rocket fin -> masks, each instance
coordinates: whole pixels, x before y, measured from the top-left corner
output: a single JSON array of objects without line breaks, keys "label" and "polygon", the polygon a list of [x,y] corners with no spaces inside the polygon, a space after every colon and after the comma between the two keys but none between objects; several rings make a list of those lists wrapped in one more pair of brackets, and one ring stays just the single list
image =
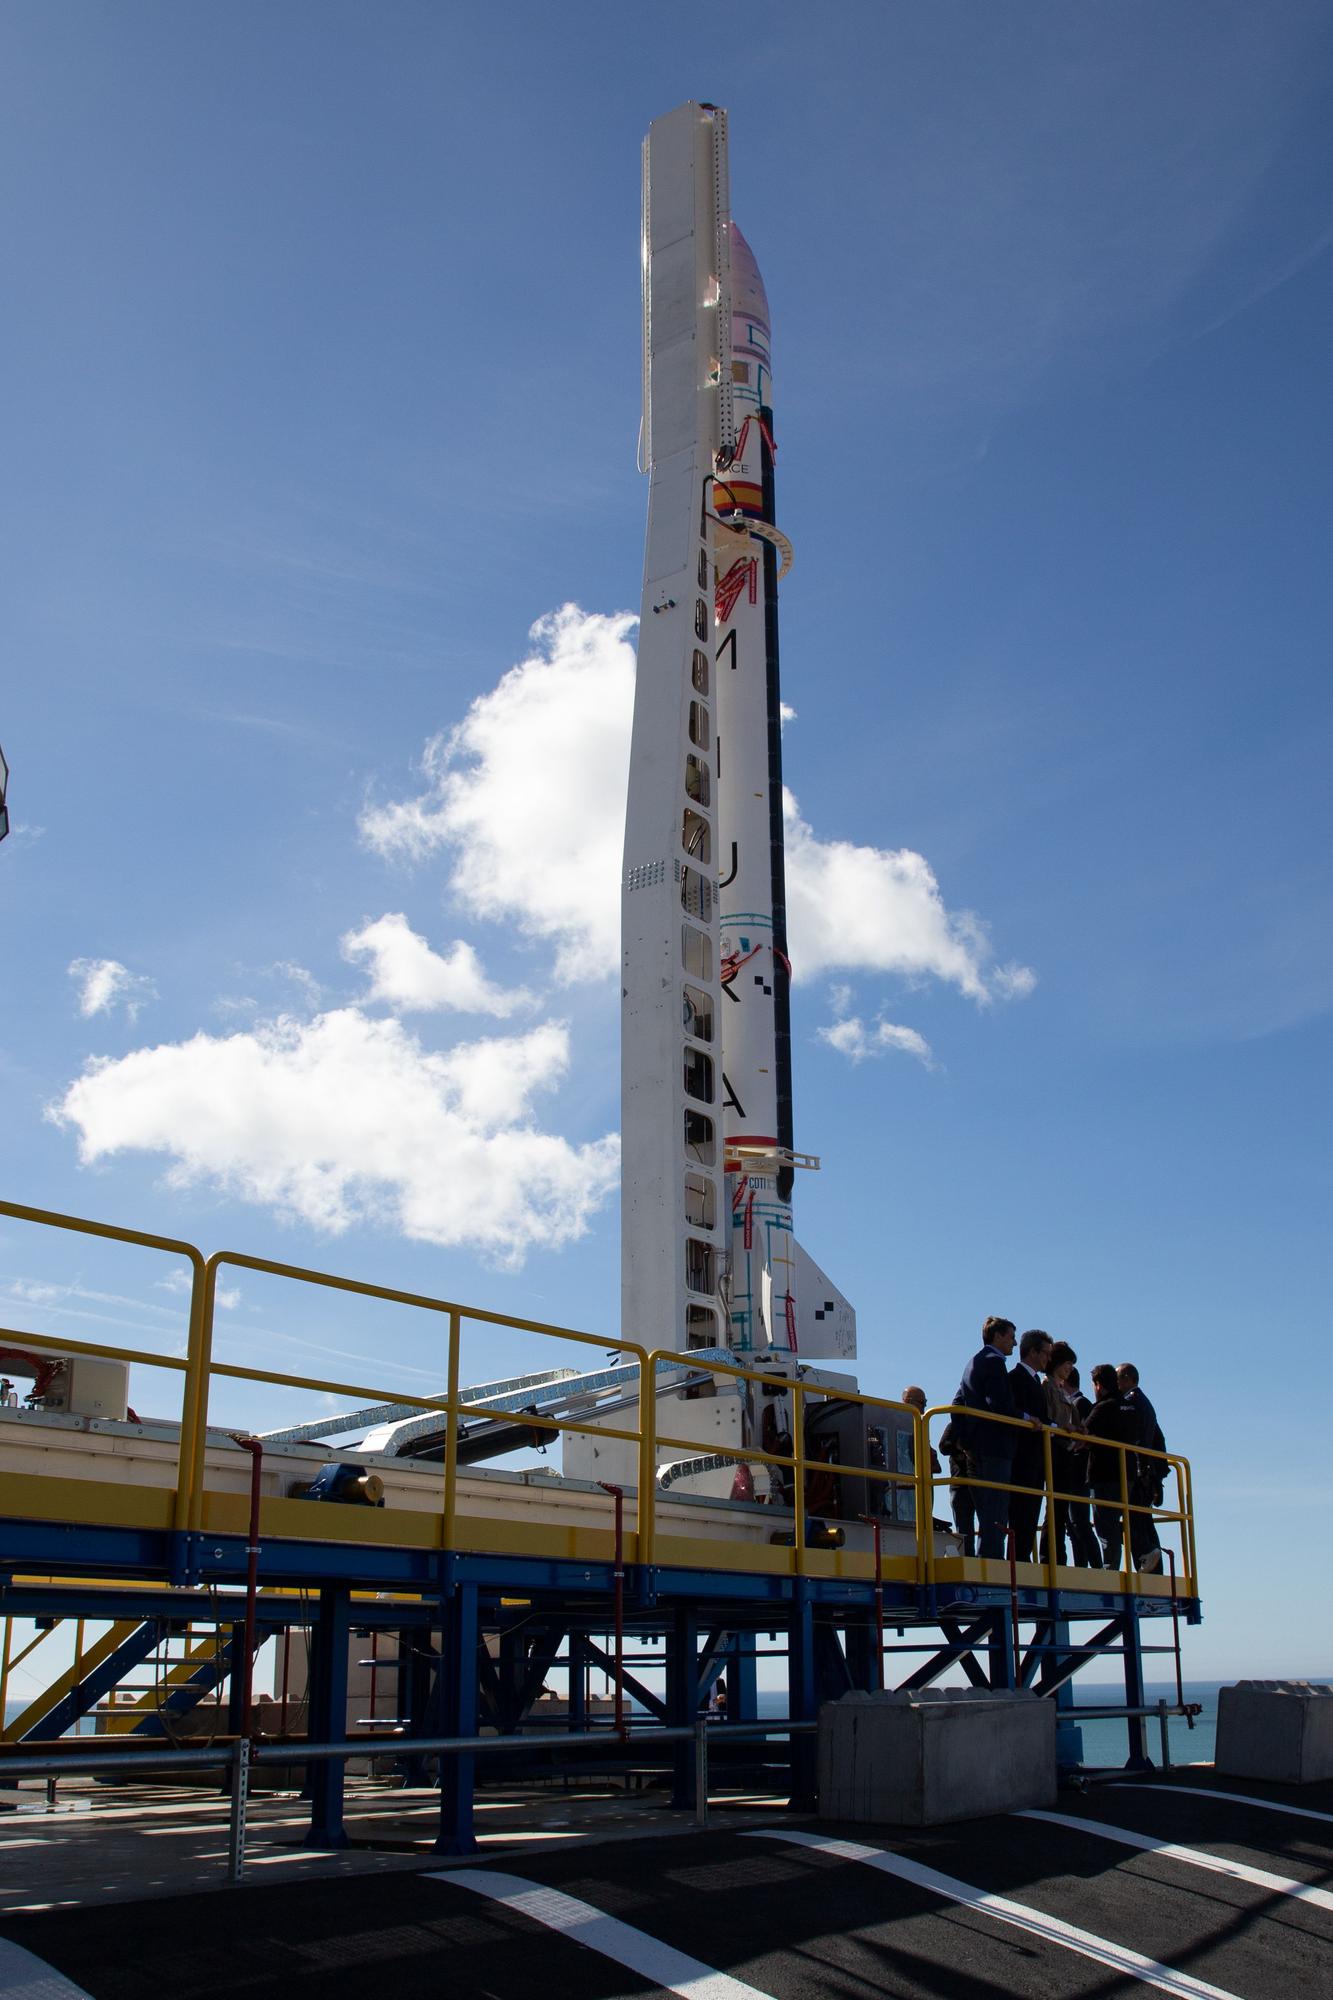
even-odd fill
[{"label": "rocket fin", "polygon": [[802,1359],[855,1359],[857,1352],[856,1314],[853,1307],[800,1244],[796,1243],[796,1272],[795,1281],[798,1321],[798,1348]]}]

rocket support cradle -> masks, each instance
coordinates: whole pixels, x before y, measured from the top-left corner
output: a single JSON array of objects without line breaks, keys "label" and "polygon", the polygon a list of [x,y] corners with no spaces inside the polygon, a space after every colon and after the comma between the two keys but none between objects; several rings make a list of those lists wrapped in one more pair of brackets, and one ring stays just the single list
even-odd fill
[{"label": "rocket support cradle", "polygon": [[815,1163],[793,1152],[776,588],[791,552],[773,524],[773,450],[768,305],[754,257],[729,216],[726,112],[690,102],[652,125],[643,151],[644,464],[651,481],[622,886],[622,1303],[625,1334],[660,1346],[733,1349],[742,1355],[854,1356],[854,1312],[794,1241],[791,1214],[793,1167]]}]

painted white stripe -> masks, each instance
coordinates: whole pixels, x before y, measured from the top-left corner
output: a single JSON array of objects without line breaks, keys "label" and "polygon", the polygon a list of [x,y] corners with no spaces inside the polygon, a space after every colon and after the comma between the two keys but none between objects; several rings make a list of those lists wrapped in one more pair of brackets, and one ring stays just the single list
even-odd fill
[{"label": "painted white stripe", "polygon": [[1053,1916],[980,1889],[891,1852],[853,1842],[817,1836],[796,1831],[754,1830],[747,1837],[777,1839],[817,1850],[845,1860],[861,1862],[938,1895],[1074,1951],[1121,1974],[1189,2000],[1237,2000],[1234,1994],[1153,1960],[1111,1940],[1080,1929]]},{"label": "painted white stripe", "polygon": [[1274,1893],[1287,1895],[1333,1913],[1333,1893],[1262,1869],[1202,1850],[1159,1839],[1104,1822],[1034,1809],[1020,1812],[1017,1816],[1092,1834],[1131,1848],[1180,1861]]},{"label": "painted white stripe", "polygon": [[89,1996],[48,1964],[18,1945],[0,1937],[0,1995],[6,2000],[89,2000]]},{"label": "painted white stripe", "polygon": [[432,1871],[428,1877],[475,1891],[567,1936],[686,2000],[769,2000],[760,1991],[681,1952],[655,1938],[597,1910],[594,1906],[524,1878],[488,1870]]},{"label": "painted white stripe", "polygon": [[1167,1784],[1153,1780],[1149,1785],[1113,1782],[1106,1788],[1135,1790],[1142,1792],[1166,1792],[1198,1798],[1222,1800],[1283,1814],[1301,1817],[1333,1825],[1333,1814],[1233,1792]]}]

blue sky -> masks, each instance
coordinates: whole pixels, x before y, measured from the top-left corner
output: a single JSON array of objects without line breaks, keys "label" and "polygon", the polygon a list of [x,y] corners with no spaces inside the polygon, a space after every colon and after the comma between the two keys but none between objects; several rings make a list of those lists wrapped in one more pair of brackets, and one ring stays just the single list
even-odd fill
[{"label": "blue sky", "polygon": [[[15,832],[0,852],[7,1002],[0,1039],[6,1189],[15,1198],[614,1333],[618,1299],[614,924],[629,666],[646,493],[634,466],[639,393],[638,146],[648,120],[689,95],[729,105],[734,203],[773,303],[780,522],[797,549],[782,605],[787,777],[800,808],[806,882],[836,884],[794,943],[797,1144],[825,1161],[801,1186],[800,1234],[859,1309],[865,1386],[948,1396],[988,1310],[1065,1335],[1084,1360],[1136,1358],[1172,1442],[1195,1457],[1207,1623],[1189,1650],[1195,1674],[1333,1670],[1328,1608],[1309,1587],[1330,1502],[1323,1417],[1333,936],[1327,776],[1333,21],[1322,5],[857,5],[769,8],[762,37],[728,55],[713,8],[384,5],[10,5],[0,64],[8,313],[0,715]],[[7,1324],[171,1346],[180,1306],[158,1266],[0,1227],[0,1312]],[[230,1357],[299,1368],[328,1348],[412,1388],[439,1377],[428,1332],[240,1279],[224,1318]],[[501,1342],[476,1353],[477,1376],[517,1357]]]}]

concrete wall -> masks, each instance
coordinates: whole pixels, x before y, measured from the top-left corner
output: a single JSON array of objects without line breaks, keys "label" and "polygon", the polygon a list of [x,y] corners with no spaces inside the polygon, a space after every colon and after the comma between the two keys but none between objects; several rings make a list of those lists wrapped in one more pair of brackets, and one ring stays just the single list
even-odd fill
[{"label": "concrete wall", "polygon": [[1246,1681],[1220,1691],[1214,1768],[1221,1774],[1302,1785],[1333,1778],[1333,1685],[1295,1681]]},{"label": "concrete wall", "polygon": [[819,1720],[819,1810],[822,1818],[903,1825],[931,1825],[1053,1803],[1057,1789],[1054,1703],[1029,1693],[926,1689],[914,1693],[850,1694],[822,1708]]}]

